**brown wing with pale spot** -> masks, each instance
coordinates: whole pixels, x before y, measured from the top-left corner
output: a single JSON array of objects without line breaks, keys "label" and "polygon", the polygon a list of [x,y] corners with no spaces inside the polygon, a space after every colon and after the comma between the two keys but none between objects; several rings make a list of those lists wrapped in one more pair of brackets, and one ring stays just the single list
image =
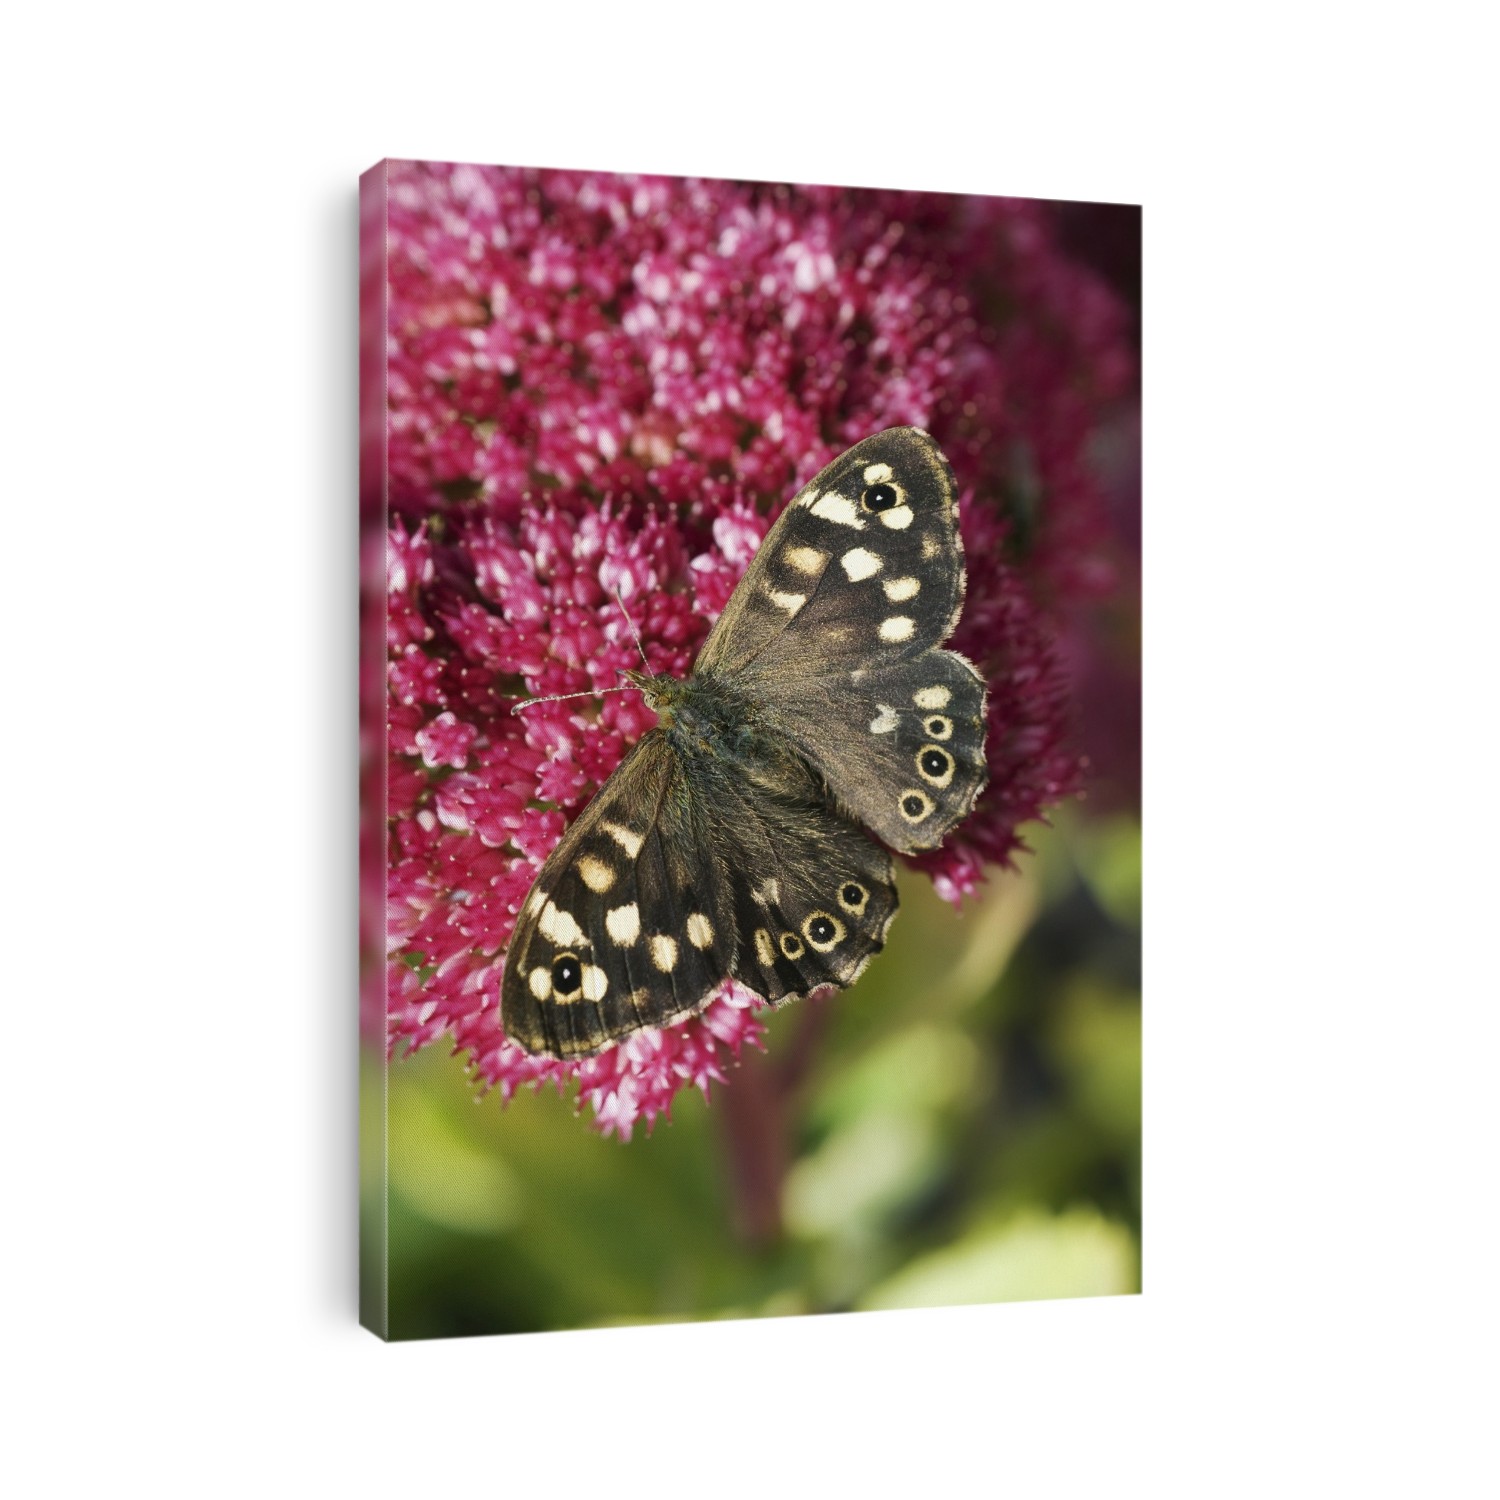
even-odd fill
[{"label": "brown wing with pale spot", "polygon": [[932,849],[970,812],[987,782],[985,681],[961,654],[931,649],[911,661],[860,674],[856,682],[846,673],[796,679],[765,712],[766,723],[787,737],[819,772],[839,805],[896,851],[908,854]]},{"label": "brown wing with pale spot", "polygon": [[826,468],[796,495],[771,530],[701,651],[696,673],[735,679],[750,696],[774,703],[786,679],[903,661],[945,640],[955,625],[962,597],[964,572],[952,475],[944,457],[928,435],[915,428],[893,428],[862,441]]},{"label": "brown wing with pale spot", "polygon": [[732,872],[730,887],[737,938],[733,975],[753,991],[778,1005],[827,986],[851,986],[884,943],[898,905],[891,855],[830,806],[812,779],[800,771],[777,787],[728,782],[718,792],[713,836],[719,860]]},{"label": "brown wing with pale spot", "polygon": [[686,788],[683,767],[662,729],[646,734],[549,855],[522,909],[507,955],[502,985],[502,1019],[507,1035],[532,1054],[566,1058],[595,1054],[642,1027],[670,1025],[702,1010],[730,972],[734,954],[734,913],[725,871],[715,858],[703,800]]}]

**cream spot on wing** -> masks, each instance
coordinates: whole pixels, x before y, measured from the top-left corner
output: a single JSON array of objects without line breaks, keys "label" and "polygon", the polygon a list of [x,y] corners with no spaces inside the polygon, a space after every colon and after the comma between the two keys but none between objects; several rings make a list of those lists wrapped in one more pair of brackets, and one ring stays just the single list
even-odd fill
[{"label": "cream spot on wing", "polygon": [[860,518],[855,504],[845,497],[833,492],[828,492],[821,496],[812,507],[812,514],[828,521],[855,529],[864,529],[864,521]]},{"label": "cream spot on wing", "polygon": [[610,837],[633,859],[637,857],[643,844],[643,836],[628,828],[615,823],[606,822],[601,825],[605,833]]},{"label": "cream spot on wing", "polygon": [[818,498],[818,492],[809,488],[797,499],[796,503],[805,508],[814,505]]},{"label": "cream spot on wing", "polygon": [[634,943],[640,933],[640,926],[638,905],[634,902],[608,911],[606,915],[606,928],[611,938],[618,944],[627,945]]},{"label": "cream spot on wing", "polygon": [[762,966],[769,968],[773,966],[775,959],[775,950],[769,932],[763,928],[759,928],[754,935],[754,940],[757,956]]},{"label": "cream spot on wing", "polygon": [[693,913],[688,918],[686,926],[686,934],[689,942],[698,949],[707,949],[713,941],[714,934],[712,925],[707,916],[701,913]]},{"label": "cream spot on wing", "polygon": [[550,968],[543,966],[537,966],[532,969],[528,977],[528,985],[533,997],[540,1001],[546,999],[551,995],[552,983]]},{"label": "cream spot on wing", "polygon": [[878,463],[867,466],[863,473],[863,478],[866,485],[874,485],[892,480],[894,476],[892,468],[888,464]]},{"label": "cream spot on wing", "polygon": [[594,856],[587,855],[580,859],[577,867],[580,876],[589,889],[597,893],[603,893],[611,888],[615,880],[615,871]]},{"label": "cream spot on wing", "polygon": [[768,589],[767,594],[773,603],[793,616],[797,613],[806,602],[806,595],[799,593],[786,593]]},{"label": "cream spot on wing", "polygon": [[755,900],[762,905],[773,903],[779,901],[779,881],[774,877],[766,879],[752,894]]},{"label": "cream spot on wing", "polygon": [[887,581],[882,584],[886,598],[893,603],[906,601],[916,596],[920,588],[920,581],[912,576]]},{"label": "cream spot on wing", "polygon": [[587,944],[589,940],[571,913],[562,910],[549,900],[541,913],[538,925],[542,935],[559,947],[570,947],[580,944]]},{"label": "cream spot on wing", "polygon": [[608,978],[604,969],[595,965],[584,965],[582,972],[582,992],[584,999],[594,1002],[602,1000],[608,989]]},{"label": "cream spot on wing", "polygon": [[652,936],[650,944],[652,962],[660,972],[668,973],[673,970],[677,962],[678,950],[677,944],[673,938],[663,935]]},{"label": "cream spot on wing", "polygon": [[940,549],[939,543],[936,537],[930,535],[923,538],[921,546],[921,552],[924,560],[930,560],[937,556]]},{"label": "cream spot on wing", "polygon": [[878,713],[876,718],[870,722],[869,728],[871,733],[879,734],[888,733],[897,727],[899,719],[895,709],[885,704],[877,704]]},{"label": "cream spot on wing", "polygon": [[900,505],[878,513],[882,524],[890,529],[904,530],[911,524],[914,514],[910,506]]},{"label": "cream spot on wing", "polygon": [[547,902],[547,893],[538,885],[533,890],[526,904],[528,910],[534,913],[539,912]]},{"label": "cream spot on wing", "polygon": [[841,565],[851,581],[861,581],[877,573],[882,566],[881,559],[873,553],[863,548],[855,548],[844,554],[840,559]]},{"label": "cream spot on wing", "polygon": [[796,546],[788,549],[784,555],[789,566],[807,576],[817,576],[829,560],[827,554],[814,548],[803,546]]},{"label": "cream spot on wing", "polygon": [[911,617],[901,616],[894,616],[888,618],[881,623],[878,634],[882,640],[895,643],[907,640],[914,634],[915,622]]},{"label": "cream spot on wing", "polygon": [[913,700],[917,707],[926,710],[944,709],[950,701],[951,691],[942,685],[920,689],[913,696]]}]

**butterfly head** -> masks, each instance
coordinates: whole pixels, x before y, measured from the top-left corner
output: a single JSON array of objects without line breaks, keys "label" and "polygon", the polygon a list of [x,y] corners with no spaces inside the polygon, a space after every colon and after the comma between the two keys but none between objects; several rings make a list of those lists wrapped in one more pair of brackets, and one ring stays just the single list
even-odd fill
[{"label": "butterfly head", "polygon": [[630,685],[640,690],[647,704],[656,713],[663,727],[671,728],[676,719],[678,711],[689,695],[688,685],[682,680],[667,674],[654,674],[646,672],[626,671],[623,675]]}]

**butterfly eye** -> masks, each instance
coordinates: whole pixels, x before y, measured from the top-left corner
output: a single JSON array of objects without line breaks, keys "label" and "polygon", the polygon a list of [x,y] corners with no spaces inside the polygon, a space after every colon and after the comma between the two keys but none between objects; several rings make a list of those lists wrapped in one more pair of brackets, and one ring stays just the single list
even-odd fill
[{"label": "butterfly eye", "polygon": [[561,996],[573,995],[582,988],[583,970],[579,958],[572,954],[560,954],[555,958],[552,969],[552,979],[554,992]]},{"label": "butterfly eye", "polygon": [[865,488],[861,497],[861,503],[865,510],[875,512],[887,510],[900,504],[900,494],[894,486],[884,483],[879,483]]}]

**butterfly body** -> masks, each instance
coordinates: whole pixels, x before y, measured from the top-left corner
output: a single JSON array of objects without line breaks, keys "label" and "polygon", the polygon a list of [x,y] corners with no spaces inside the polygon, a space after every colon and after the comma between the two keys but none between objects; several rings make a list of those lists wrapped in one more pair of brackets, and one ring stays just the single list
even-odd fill
[{"label": "butterfly body", "polygon": [[855,445],[799,492],[765,540],[686,679],[643,673],[629,674],[658,718],[549,856],[519,914],[502,981],[502,1014],[507,1035],[530,1052],[562,1058],[590,1055],[645,1027],[670,1025],[702,1010],[730,977],[776,1004],[854,981],[883,943],[898,906],[891,853],[931,849],[969,811],[985,782],[983,680],[962,656],[937,648],[957,623],[964,579],[952,476],[935,443],[917,429],[898,427]]}]

